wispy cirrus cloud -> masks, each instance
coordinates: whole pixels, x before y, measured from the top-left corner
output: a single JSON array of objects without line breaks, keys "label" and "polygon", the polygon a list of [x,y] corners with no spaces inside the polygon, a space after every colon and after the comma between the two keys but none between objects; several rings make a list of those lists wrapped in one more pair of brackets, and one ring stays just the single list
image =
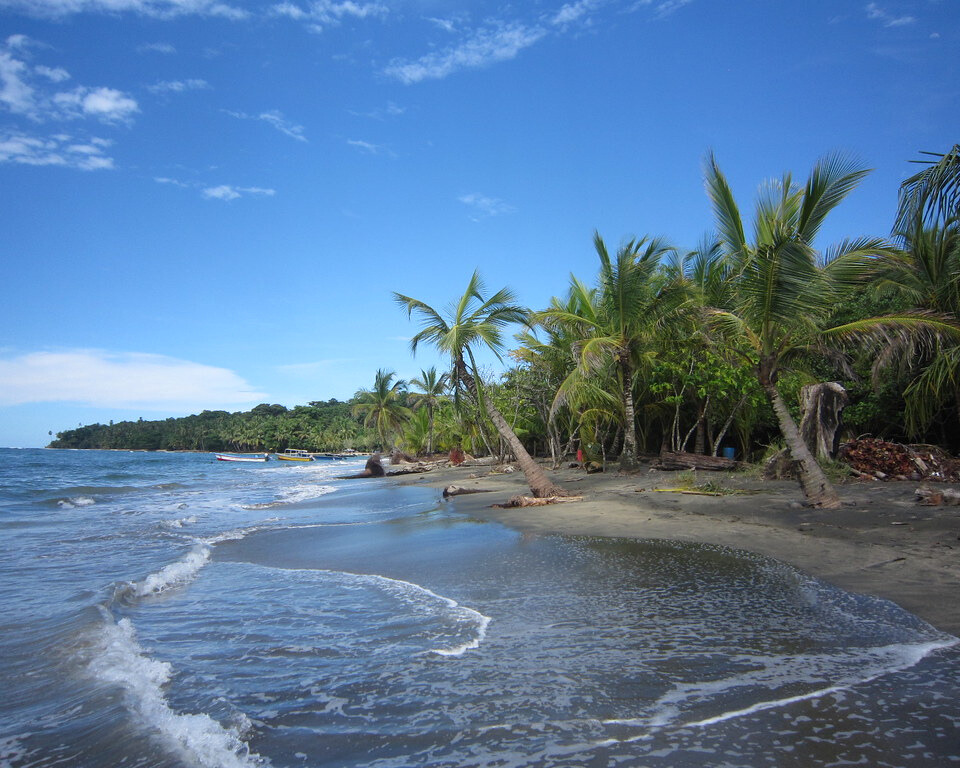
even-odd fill
[{"label": "wispy cirrus cloud", "polygon": [[437,52],[432,52],[412,61],[397,59],[391,62],[384,70],[385,74],[406,84],[411,84],[433,79],[441,79],[459,70],[485,67],[494,63],[515,58],[520,51],[535,44],[548,33],[539,25],[530,26],[519,22],[506,22],[475,30],[470,36],[456,45]]},{"label": "wispy cirrus cloud", "polygon": [[275,189],[255,187],[241,187],[229,185],[220,185],[218,186],[204,188],[202,192],[203,196],[208,199],[215,199],[229,201],[245,196],[264,196],[271,197],[276,194]]},{"label": "wispy cirrus cloud", "polygon": [[87,171],[113,169],[115,160],[105,154],[112,142],[106,139],[94,137],[83,140],[78,140],[68,134],[59,134],[41,137],[20,133],[0,132],[0,163],[7,163],[37,166],[57,166]]},{"label": "wispy cirrus cloud", "polygon": [[514,207],[497,198],[490,197],[477,193],[470,193],[459,196],[458,200],[469,207],[471,211],[470,219],[477,221],[495,216],[513,213],[517,211]]},{"label": "wispy cirrus cloud", "polygon": [[167,55],[171,55],[176,53],[176,48],[172,44],[160,42],[152,43],[143,44],[137,47],[137,53],[159,53]]},{"label": "wispy cirrus cloud", "polygon": [[9,9],[36,17],[49,18],[59,18],[81,13],[128,13],[162,19],[166,19],[185,16],[211,16],[237,20],[250,17],[249,11],[215,0],[0,0],[0,8]]},{"label": "wispy cirrus cloud", "polygon": [[238,119],[247,120],[253,120],[265,122],[281,133],[289,137],[302,142],[308,141],[305,135],[305,128],[301,125],[293,123],[287,120],[279,110],[271,110],[262,112],[256,115],[247,114],[243,112],[224,110],[225,113]]},{"label": "wispy cirrus cloud", "polygon": [[0,402],[2,406],[47,402],[70,402],[102,407],[133,408],[160,410],[176,407],[201,409],[255,402],[265,397],[235,372],[227,369],[161,355],[81,349],[64,351],[42,351],[0,358]]},{"label": "wispy cirrus cloud", "polygon": [[870,2],[865,7],[867,18],[873,20],[880,22],[884,27],[895,27],[913,24],[916,20],[915,16],[907,15],[898,16],[890,13],[881,7],[875,2]]},{"label": "wispy cirrus cloud", "polygon": [[155,176],[154,181],[159,184],[168,185],[184,189],[198,190],[204,199],[230,201],[243,197],[273,197],[277,191],[271,188],[229,185],[225,184],[219,185],[211,185],[194,181],[185,181],[171,177]]},{"label": "wispy cirrus cloud", "polygon": [[313,0],[303,4],[286,1],[273,5],[272,10],[274,15],[281,16],[305,23],[314,31],[321,32],[325,26],[338,26],[347,18],[361,19],[386,17],[390,11],[386,5],[376,2],[356,2],[352,0],[344,0],[340,2],[333,0]]},{"label": "wispy cirrus cloud", "polygon": [[153,93],[180,93],[190,91],[210,89],[209,83],[202,79],[188,79],[186,80],[160,81],[148,87],[147,89]]},{"label": "wispy cirrus cloud", "polygon": [[633,11],[642,8],[649,8],[653,10],[656,18],[663,19],[693,2],[693,0],[638,0],[633,7]]},{"label": "wispy cirrus cloud", "polygon": [[368,154],[379,154],[388,150],[384,145],[380,145],[361,140],[347,139],[346,142],[348,145]]},{"label": "wispy cirrus cloud", "polygon": [[365,112],[361,112],[353,110],[347,110],[354,116],[371,118],[377,120],[384,120],[391,117],[397,117],[406,113],[406,108],[399,106],[390,100],[385,107],[373,109]]}]

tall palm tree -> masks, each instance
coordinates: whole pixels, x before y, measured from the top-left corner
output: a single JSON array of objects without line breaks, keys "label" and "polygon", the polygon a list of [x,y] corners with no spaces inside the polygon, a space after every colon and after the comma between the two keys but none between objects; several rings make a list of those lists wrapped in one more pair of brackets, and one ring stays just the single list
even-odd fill
[{"label": "tall palm tree", "polygon": [[620,459],[621,469],[634,469],[637,462],[637,435],[635,406],[633,393],[635,373],[651,350],[651,342],[683,300],[679,283],[665,283],[659,268],[661,259],[674,250],[660,238],[632,240],[620,247],[612,258],[599,233],[594,233],[594,245],[600,260],[598,287],[595,293],[575,278],[571,280],[571,293],[578,311],[572,312],[558,302],[535,316],[542,325],[562,324],[583,329],[583,337],[579,348],[578,365],[558,394],[571,391],[574,380],[581,381],[607,366],[613,367],[622,411],[624,441]]},{"label": "tall palm tree", "polygon": [[447,389],[450,375],[446,373],[439,375],[435,367],[431,367],[425,370],[421,369],[421,376],[411,380],[410,384],[422,391],[410,394],[410,399],[414,405],[414,410],[427,407],[429,433],[427,444],[427,453],[432,455],[434,440],[434,413]]},{"label": "tall palm tree", "polygon": [[378,369],[376,373],[374,385],[371,390],[359,390],[355,395],[355,403],[352,408],[354,416],[364,416],[364,426],[375,428],[380,439],[382,449],[388,448],[388,438],[392,433],[399,432],[402,426],[410,417],[410,409],[402,404],[400,397],[407,384],[402,380],[393,381],[396,372]]},{"label": "tall palm tree", "polygon": [[[708,310],[709,323],[716,334],[736,341],[730,348],[754,369],[759,382],[774,409],[781,432],[798,467],[803,494],[812,506],[837,507],[841,501],[808,449],[776,385],[781,371],[818,343],[835,288],[812,245],[827,215],[852,191],[868,171],[839,156],[825,158],[815,165],[804,187],[795,186],[789,173],[763,187],[756,206],[753,240],[747,239],[741,215],[728,183],[711,152],[706,163],[705,179],[724,256],[730,264],[734,304],[729,309],[713,308]],[[890,251],[878,238],[842,242],[834,251],[832,257],[854,259]]]},{"label": "tall palm tree", "polygon": [[551,482],[542,469],[530,456],[505,419],[483,391],[474,354],[474,348],[481,345],[491,349],[499,359],[504,347],[501,330],[508,324],[526,322],[528,312],[516,303],[514,294],[506,287],[486,298],[485,288],[479,273],[474,271],[462,296],[442,313],[421,301],[399,293],[393,293],[394,300],[407,310],[409,318],[415,313],[421,321],[421,328],[411,340],[411,350],[415,354],[419,343],[428,342],[450,357],[452,368],[451,378],[454,388],[463,387],[484,410],[512,451],[525,475],[532,494],[538,498],[565,495],[565,491]]}]

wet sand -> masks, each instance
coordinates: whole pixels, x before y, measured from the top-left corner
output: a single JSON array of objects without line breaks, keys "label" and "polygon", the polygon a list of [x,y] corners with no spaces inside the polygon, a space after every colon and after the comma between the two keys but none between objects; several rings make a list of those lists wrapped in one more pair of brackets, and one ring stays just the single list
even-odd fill
[{"label": "wet sand", "polygon": [[[461,513],[499,522],[529,534],[557,534],[693,541],[753,551],[791,564],[812,575],[847,590],[888,598],[941,630],[960,636],[960,600],[955,599],[960,582],[960,506],[922,506],[914,498],[919,482],[844,483],[837,488],[846,505],[836,510],[815,510],[801,506],[802,497],[797,482],[760,480],[733,473],[698,472],[695,484],[711,481],[749,493],[715,496],[656,491],[677,486],[678,474],[645,468],[636,473],[620,474],[614,470],[589,476],[580,469],[564,468],[547,474],[569,491],[582,496],[582,500],[537,507],[498,509],[491,507],[528,490],[522,473],[488,465],[463,465],[396,477],[393,481],[442,488],[450,485],[490,491],[456,496],[445,502]],[[927,488],[958,487],[931,482]]]}]

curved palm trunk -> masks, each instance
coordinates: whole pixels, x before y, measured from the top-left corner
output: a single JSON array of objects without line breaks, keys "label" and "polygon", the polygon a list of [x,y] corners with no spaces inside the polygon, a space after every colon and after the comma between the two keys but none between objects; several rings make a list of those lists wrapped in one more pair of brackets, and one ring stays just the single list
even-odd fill
[{"label": "curved palm trunk", "polygon": [[620,458],[620,470],[631,470],[637,467],[637,445],[635,407],[632,390],[632,369],[625,353],[620,361],[622,381],[622,396],[624,412],[624,443]]},{"label": "curved palm trunk", "polygon": [[778,420],[779,426],[793,459],[797,462],[801,486],[804,496],[811,505],[820,508],[835,508],[840,506],[840,500],[835,490],[810,452],[797,427],[775,384],[767,383],[762,385],[772,405]]},{"label": "curved palm trunk", "polygon": [[486,398],[481,396],[475,380],[468,370],[462,358],[456,361],[459,378],[466,384],[471,395],[481,404],[502,438],[509,446],[526,478],[527,482],[534,497],[543,498],[569,495],[566,491],[549,480],[541,467],[533,460],[498,409]]}]

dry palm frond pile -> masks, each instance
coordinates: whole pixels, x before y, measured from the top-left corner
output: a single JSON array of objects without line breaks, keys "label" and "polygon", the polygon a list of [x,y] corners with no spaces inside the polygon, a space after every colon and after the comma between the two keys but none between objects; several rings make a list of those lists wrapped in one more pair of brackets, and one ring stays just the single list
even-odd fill
[{"label": "dry palm frond pile", "polygon": [[863,479],[894,480],[926,480],[944,482],[960,482],[960,460],[954,458],[938,447],[927,445],[906,445],[873,438],[864,438],[841,444],[837,458],[846,463]]}]

